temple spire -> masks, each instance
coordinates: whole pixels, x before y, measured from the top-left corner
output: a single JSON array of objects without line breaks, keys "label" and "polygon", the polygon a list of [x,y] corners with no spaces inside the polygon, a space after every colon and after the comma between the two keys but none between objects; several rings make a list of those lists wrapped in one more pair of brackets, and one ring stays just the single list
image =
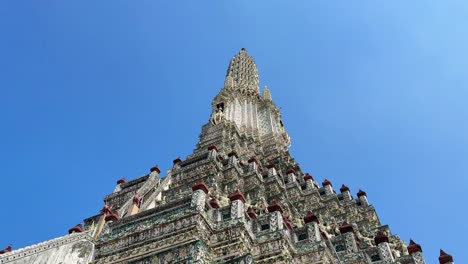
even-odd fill
[{"label": "temple spire", "polygon": [[259,87],[258,72],[257,67],[252,57],[246,52],[245,48],[242,48],[239,53],[234,56],[231,60],[228,67],[226,77],[225,84],[225,88],[229,89],[233,89],[247,94],[259,94]]}]

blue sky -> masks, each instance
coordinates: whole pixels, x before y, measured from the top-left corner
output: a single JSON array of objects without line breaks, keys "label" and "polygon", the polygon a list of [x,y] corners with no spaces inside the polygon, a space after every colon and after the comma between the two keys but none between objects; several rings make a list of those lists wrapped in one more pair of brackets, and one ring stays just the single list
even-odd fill
[{"label": "blue sky", "polygon": [[0,1],[0,151],[2,216],[0,220],[0,249],[10,244],[18,248],[66,234],[67,230],[85,218],[98,213],[104,196],[113,190],[116,180],[122,177],[130,179],[146,174],[155,163],[166,171],[177,156],[185,157],[194,149],[202,125],[208,121],[211,101],[221,88],[230,58],[244,46],[258,64],[261,86],[268,85],[274,101],[281,107],[285,126],[293,140],[291,151],[298,162],[320,182],[327,177],[332,181],[336,190],[345,182],[354,194],[361,188],[367,192],[370,201],[377,209],[381,221],[408,242],[410,238],[421,244],[428,263],[436,263],[440,247],[453,255],[457,263],[468,262],[468,256],[461,243],[468,232],[465,216],[468,163],[468,76],[468,2],[464,1],[245,1],[116,1],[19,1]]}]

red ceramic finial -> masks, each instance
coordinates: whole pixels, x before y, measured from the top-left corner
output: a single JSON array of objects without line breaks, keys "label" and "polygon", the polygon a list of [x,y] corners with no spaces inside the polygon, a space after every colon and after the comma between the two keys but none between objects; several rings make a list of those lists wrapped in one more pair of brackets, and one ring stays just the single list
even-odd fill
[{"label": "red ceramic finial", "polygon": [[150,172],[154,172],[155,171],[159,174],[161,171],[159,167],[158,166],[158,165],[155,166],[150,169]]},{"label": "red ceramic finial", "polygon": [[322,182],[322,186],[324,187],[329,185],[332,186],[331,180],[330,182],[328,179],[326,179]]},{"label": "red ceramic finial", "polygon": [[304,218],[304,221],[306,224],[312,222],[320,223],[319,222],[317,216],[310,211],[309,210]]},{"label": "red ceramic finial", "polygon": [[117,181],[117,184],[121,184],[126,182],[126,181],[125,177],[122,178]]},{"label": "red ceramic finial", "polygon": [[343,183],[340,189],[341,194],[342,193],[346,191],[350,191],[349,187],[348,187],[345,185]]},{"label": "red ceramic finial", "polygon": [[441,249],[440,252],[439,262],[440,264],[444,264],[453,263],[453,259],[452,255],[448,254]]},{"label": "red ceramic finial", "polygon": [[230,202],[231,201],[240,200],[245,203],[246,199],[242,192],[238,189],[233,194],[229,195]]},{"label": "red ceramic finial", "polygon": [[203,179],[201,181],[193,186],[192,185],[192,189],[193,191],[200,190],[204,191],[206,193],[210,192],[208,187],[205,183]]},{"label": "red ceramic finial", "polygon": [[365,196],[367,196],[366,192],[365,192],[360,189],[359,190],[357,194],[358,197]]},{"label": "red ceramic finial", "polygon": [[420,245],[416,243],[411,239],[410,238],[410,242],[408,248],[407,246],[408,251],[410,254],[418,252],[422,252],[422,249]]}]

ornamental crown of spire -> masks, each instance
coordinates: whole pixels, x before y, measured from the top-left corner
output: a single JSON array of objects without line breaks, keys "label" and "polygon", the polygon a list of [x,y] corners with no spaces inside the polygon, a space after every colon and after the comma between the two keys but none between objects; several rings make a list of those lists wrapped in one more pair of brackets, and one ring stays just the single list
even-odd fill
[{"label": "ornamental crown of spire", "polygon": [[230,89],[238,90],[243,93],[250,93],[259,94],[259,86],[258,71],[255,62],[251,56],[246,52],[245,48],[242,48],[239,53],[232,58],[230,62],[227,70],[225,84],[225,88]]}]

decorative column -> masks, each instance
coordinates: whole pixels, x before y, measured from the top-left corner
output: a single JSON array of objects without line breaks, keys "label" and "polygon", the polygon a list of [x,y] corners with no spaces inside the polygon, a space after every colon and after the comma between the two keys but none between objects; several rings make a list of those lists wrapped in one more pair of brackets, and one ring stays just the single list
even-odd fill
[{"label": "decorative column", "polygon": [[231,219],[243,219],[244,217],[244,208],[246,199],[242,193],[238,188],[235,193],[234,193],[228,196],[231,202]]},{"label": "decorative column", "polygon": [[345,185],[343,183],[340,189],[340,191],[342,195],[344,201],[348,201],[352,200],[352,196],[351,196],[349,187],[348,187]]},{"label": "decorative column", "polygon": [[439,263],[442,264],[454,264],[453,258],[452,255],[448,254],[441,249],[440,252]]},{"label": "decorative column", "polygon": [[317,216],[310,211],[309,210],[304,218],[304,221],[306,225],[309,239],[309,241],[314,242],[321,241],[321,236],[319,228],[319,222]]},{"label": "decorative column", "polygon": [[322,182],[323,189],[324,188],[326,196],[327,195],[329,195],[333,193],[332,184],[330,180],[326,179]]},{"label": "decorative column", "polygon": [[339,228],[339,230],[345,242],[346,249],[348,253],[357,251],[357,246],[354,234],[353,226],[352,225],[347,223],[348,222],[344,222]]},{"label": "decorative column", "polygon": [[369,204],[367,197],[367,194],[363,191],[360,189],[357,194],[359,201],[360,202],[362,206],[368,206]]},{"label": "decorative column", "polygon": [[412,256],[415,264],[425,264],[425,261],[422,254],[422,249],[420,245],[416,243],[412,240],[410,240],[410,242],[407,248],[408,249],[408,253]]},{"label": "decorative column", "polygon": [[314,184],[312,175],[311,175],[308,173],[307,172],[303,179],[306,183],[306,189],[309,190],[316,189],[315,185]]},{"label": "decorative column", "polygon": [[274,200],[273,200],[269,206],[267,208],[269,212],[270,228],[271,231],[275,231],[284,229],[283,228],[283,220],[282,213],[283,211],[280,205]]},{"label": "decorative column", "polygon": [[288,171],[287,169],[287,173],[286,171],[288,183],[295,182],[296,182],[296,179],[295,170],[291,168]]},{"label": "decorative column", "polygon": [[218,154],[218,150],[216,146],[217,145],[212,145],[208,147],[208,158],[211,160],[216,160]]},{"label": "decorative column", "polygon": [[192,194],[191,207],[195,208],[196,210],[202,212],[205,208],[206,196],[209,191],[208,187],[205,183],[203,179],[198,183],[191,187],[193,192]]},{"label": "decorative column", "polygon": [[380,257],[385,263],[392,263],[394,262],[394,258],[391,251],[389,244],[389,238],[381,231],[379,231],[374,239],[375,242],[378,248]]}]

